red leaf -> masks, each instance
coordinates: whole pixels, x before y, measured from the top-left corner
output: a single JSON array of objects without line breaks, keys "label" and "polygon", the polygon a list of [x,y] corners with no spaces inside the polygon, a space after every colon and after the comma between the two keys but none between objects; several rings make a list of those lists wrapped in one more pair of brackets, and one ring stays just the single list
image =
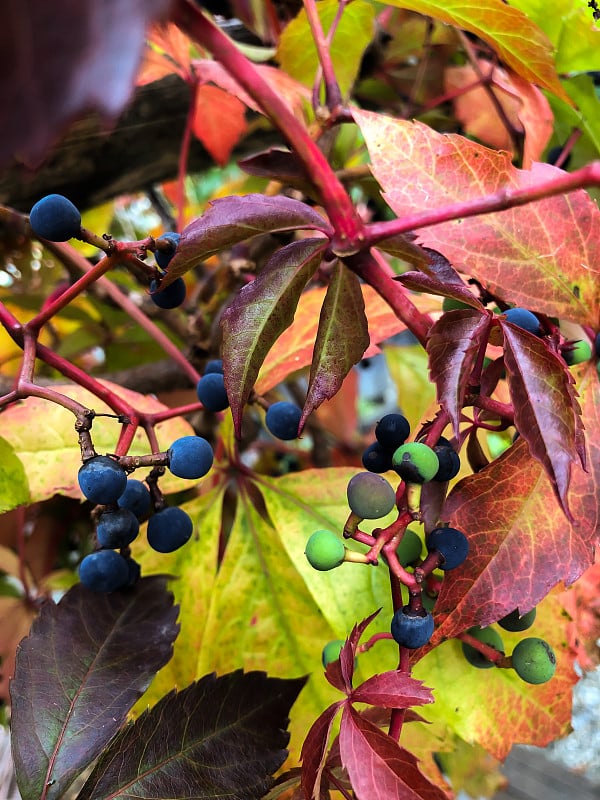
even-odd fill
[{"label": "red leaf", "polygon": [[[579,190],[566,195],[560,195],[508,210],[445,222],[418,230],[419,241],[444,253],[456,269],[474,277],[502,299],[520,306],[596,328],[600,312],[600,294],[597,287],[600,276],[600,211],[586,191]],[[422,124],[395,119],[371,112],[352,110],[370,151],[373,172],[384,191],[386,200],[399,216],[435,209],[497,193],[506,188],[533,186],[560,174],[552,165],[533,163],[531,170],[520,170],[512,166],[509,154],[490,150],[461,136],[441,134]]]},{"label": "red leaf", "polygon": [[345,701],[340,701],[329,706],[312,725],[304,741],[301,752],[302,768],[302,775],[301,784],[305,800],[310,800],[320,796],[322,772],[327,758],[327,748],[334,719],[338,711]]},{"label": "red leaf", "polygon": [[177,277],[181,276],[210,256],[232,245],[262,233],[302,229],[319,230],[327,234],[330,228],[324,218],[309,206],[297,200],[280,195],[273,197],[257,194],[251,194],[239,197],[227,197],[214,200],[202,216],[192,221],[184,230],[175,255],[169,265],[169,270],[163,281],[165,287]]},{"label": "red leaf", "polygon": [[427,351],[429,355],[429,367],[431,379],[436,383],[438,401],[450,416],[455,431],[455,435],[459,436],[459,419],[470,375],[480,348],[487,340],[490,323],[489,315],[476,310],[460,309],[445,313],[431,328],[427,344]]},{"label": "red leaf", "polygon": [[388,708],[407,708],[413,705],[419,705],[435,702],[431,690],[405,672],[394,670],[372,676],[351,692],[350,698],[351,702],[362,702],[374,706],[382,706]]},{"label": "red leaf", "polygon": [[427,261],[420,272],[406,272],[396,278],[400,282],[406,287],[414,291],[431,293],[456,299],[478,309],[483,309],[483,305],[463,282],[446,257],[437,251],[429,248],[422,248],[423,252],[427,254]]},{"label": "red leaf", "polygon": [[231,406],[236,434],[240,435],[242,414],[266,355],[281,333],[291,324],[301,294],[306,284],[320,264],[323,253],[329,244],[327,239],[302,239],[284,246],[274,254],[253,282],[244,286],[222,316],[224,373],[227,392]]},{"label": "red leaf", "polygon": [[500,317],[504,338],[504,359],[512,401],[514,406],[516,426],[529,445],[531,454],[544,466],[564,510],[569,515],[567,496],[570,477],[570,464],[579,457],[584,465],[583,434],[579,407],[575,395],[572,376],[559,357],[547,349],[541,339]]},{"label": "red leaf", "polygon": [[385,798],[385,800],[447,800],[447,794],[432,783],[419,771],[416,758],[380,729],[360,716],[350,705],[346,705],[343,711],[339,739],[339,744],[342,763],[349,775],[353,790],[359,800],[371,800],[375,798]]},{"label": "red leaf", "polygon": [[91,109],[98,111],[105,122],[111,122],[119,115],[129,98],[144,46],[145,29],[151,21],[167,14],[170,4],[167,0],[151,0],[145,3],[133,3],[128,0],[106,0],[102,3],[66,2],[59,0],[50,4],[39,0],[24,7],[16,2],[4,3],[0,33],[0,51],[7,66],[0,81],[0,107],[16,111],[4,114],[0,152],[0,165],[16,157],[33,166],[39,164],[55,140],[74,119]]},{"label": "red leaf", "polygon": [[[469,540],[469,554],[465,563],[452,573],[452,580],[444,581],[435,606],[436,628],[432,641],[436,643],[459,633],[474,625],[488,626],[518,607],[522,614],[531,609],[561,580],[570,585],[592,563],[594,546],[598,538],[600,513],[597,486],[600,479],[600,455],[595,444],[590,452],[590,474],[574,467],[569,501],[577,523],[572,524],[566,520],[539,463],[530,456],[526,442],[521,440],[483,470],[460,481],[447,498],[442,519],[465,532]],[[600,395],[596,379],[595,395]],[[598,412],[593,410],[593,417],[597,422]]]},{"label": "red leaf", "polygon": [[301,432],[307,418],[323,401],[331,398],[336,394],[349,371],[363,356],[369,345],[370,341],[364,301],[358,277],[338,261],[333,272],[321,310],[314,352],[311,366],[308,390],[299,427]]},{"label": "red leaf", "polygon": [[244,105],[235,97],[214,86],[205,85],[198,88],[196,95],[196,100],[193,124],[193,132],[216,162],[223,167],[228,161],[233,149],[247,129]]}]

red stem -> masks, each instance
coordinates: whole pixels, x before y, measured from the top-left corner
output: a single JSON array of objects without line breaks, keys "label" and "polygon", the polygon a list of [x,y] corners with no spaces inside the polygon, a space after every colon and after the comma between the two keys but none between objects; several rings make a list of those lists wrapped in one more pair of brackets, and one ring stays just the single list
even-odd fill
[{"label": "red stem", "polygon": [[363,225],[355,210],[351,200],[326,159],[305,128],[295,116],[280,95],[266,82],[253,65],[215,24],[202,14],[196,6],[187,0],[177,0],[172,13],[172,20],[215,56],[218,61],[254,100],[288,141],[320,195],[325,208],[339,240],[336,249],[345,253],[357,252],[362,243]]},{"label": "red stem", "polygon": [[193,129],[193,123],[196,111],[198,92],[200,85],[199,81],[194,78],[189,81],[190,90],[191,94],[182,141],[179,154],[177,186],[177,203],[178,207],[177,216],[177,230],[182,231],[185,224],[185,217],[186,199],[185,182]]},{"label": "red stem", "polygon": [[385,239],[400,234],[457,219],[501,211],[560,194],[564,194],[590,186],[600,186],[600,161],[596,161],[572,173],[561,174],[530,187],[518,188],[503,188],[491,195],[462,202],[455,202],[436,209],[419,212],[394,220],[374,223],[365,226],[365,245],[372,246]]},{"label": "red stem", "polygon": [[[315,0],[304,0],[304,7],[315,44],[325,85],[325,97],[328,108],[332,110],[342,105],[342,95],[335,74],[331,57],[329,45],[333,37],[341,16],[342,4],[338,5],[338,10],[330,31],[327,37],[325,36],[318,13]],[[319,92],[320,76],[317,76],[313,97],[313,104],[316,112],[319,106]]]}]

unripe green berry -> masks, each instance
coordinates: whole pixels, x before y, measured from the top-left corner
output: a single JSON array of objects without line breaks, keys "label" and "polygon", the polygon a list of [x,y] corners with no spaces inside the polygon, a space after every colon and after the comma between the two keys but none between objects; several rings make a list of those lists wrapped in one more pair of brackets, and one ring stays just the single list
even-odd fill
[{"label": "unripe green berry", "polygon": [[324,646],[322,653],[322,663],[324,668],[326,668],[328,664],[333,662],[339,659],[341,650],[346,641],[342,640],[332,640]]},{"label": "unripe green berry", "polygon": [[587,340],[578,340],[571,346],[564,350],[564,359],[568,366],[574,366],[592,359],[592,348],[590,342]]},{"label": "unripe green berry", "polygon": [[[500,634],[494,629],[490,627],[481,628],[476,626],[469,629],[467,633],[483,643],[492,647],[500,652],[504,652],[504,645]],[[487,669],[493,667],[494,663],[488,659],[478,650],[474,647],[464,642],[462,644],[462,651],[465,658],[472,666],[481,669]]]},{"label": "unripe green berry", "polygon": [[396,501],[396,495],[393,488],[386,479],[377,474],[366,472],[355,475],[349,482],[347,489],[347,495],[348,503],[352,512],[362,519],[377,519],[383,517],[393,509]]},{"label": "unripe green berry", "polygon": [[417,442],[411,442],[401,446],[394,452],[392,460],[394,470],[399,474],[402,479],[408,483],[423,483],[432,480],[439,470],[439,460],[433,449],[423,443]]},{"label": "unripe green berry", "polygon": [[420,558],[422,549],[422,543],[420,537],[412,529],[407,529],[404,533],[401,541],[396,551],[396,554],[401,565],[405,567]]},{"label": "unripe green berry", "polygon": [[345,549],[344,544],[338,536],[329,530],[320,530],[313,533],[308,540],[306,545],[305,554],[312,567],[320,571],[327,571],[336,568],[344,561]]},{"label": "unripe green berry", "polygon": [[531,684],[543,684],[552,678],[556,670],[556,656],[550,645],[541,638],[531,637],[522,640],[517,644],[512,654],[512,666],[522,680]]}]

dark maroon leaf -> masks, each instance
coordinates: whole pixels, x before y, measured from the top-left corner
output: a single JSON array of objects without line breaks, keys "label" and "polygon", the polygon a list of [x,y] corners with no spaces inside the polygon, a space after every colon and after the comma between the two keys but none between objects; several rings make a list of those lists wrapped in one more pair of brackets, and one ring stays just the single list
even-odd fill
[{"label": "dark maroon leaf", "polygon": [[368,626],[380,612],[381,607],[359,623],[354,626],[346,642],[342,648],[339,661],[344,682],[346,693],[350,694],[352,690],[352,683],[358,646],[362,635]]},{"label": "dark maroon leaf", "polygon": [[399,235],[382,241],[378,243],[377,247],[382,250],[412,265],[421,269],[427,269],[428,257],[425,249],[412,241],[408,235]]},{"label": "dark maroon leaf", "polygon": [[306,800],[310,800],[320,793],[322,772],[327,758],[327,747],[334,719],[336,714],[346,701],[341,701],[328,707],[312,725],[304,741],[301,754],[302,764],[302,789]]},{"label": "dark maroon leaf", "polygon": [[77,800],[104,800],[108,798],[181,798],[233,800],[251,800],[262,797],[273,784],[272,774],[281,766],[287,755],[289,711],[305,683],[305,678],[286,680],[268,677],[262,672],[244,673],[240,670],[223,676],[208,675],[179,692],[172,691],[138,719],[122,730],[102,755]]},{"label": "dark maroon leaf", "polygon": [[359,800],[371,800],[371,798],[385,798],[385,800],[448,800],[444,791],[430,782],[418,769],[416,758],[380,729],[362,717],[351,705],[346,704],[343,711],[339,739],[339,745],[342,762],[348,773],[354,791]]},{"label": "dark maroon leaf", "polygon": [[426,255],[426,262],[420,266],[420,272],[407,272],[395,278],[407,288],[416,291],[440,295],[458,300],[478,309],[483,309],[483,306],[464,283],[458,273],[451,265],[447,258],[437,251],[430,248],[422,248],[422,252]]},{"label": "dark maroon leaf", "polygon": [[169,661],[179,628],[176,622],[178,608],[173,605],[173,595],[167,591],[165,577],[142,578],[132,589],[107,594],[91,592],[80,585],[73,587],[56,606],[50,602],[44,605],[27,638],[19,645],[14,678],[11,685],[13,750],[19,788],[23,797],[59,798],[71,783],[100,753],[125,721],[128,711],[145,690],[156,672]]},{"label": "dark maroon leaf", "polygon": [[543,465],[564,511],[571,521],[567,497],[572,463],[579,458],[584,466],[585,456],[580,408],[575,395],[572,376],[559,357],[548,349],[540,338],[500,318],[504,337],[504,360],[517,428],[528,444],[531,454]]},{"label": "dark maroon leaf", "polygon": [[309,381],[308,390],[299,427],[301,432],[307,418],[323,401],[331,398],[337,393],[351,368],[362,358],[370,343],[370,339],[363,295],[358,277],[338,261],[334,269],[321,310]]},{"label": "dark maroon leaf", "polygon": [[372,676],[355,689],[350,696],[351,702],[363,702],[375,706],[382,706],[388,708],[406,708],[413,705],[420,705],[434,702],[431,690],[424,686],[422,682],[415,679],[405,672],[395,670]]},{"label": "dark maroon leaf", "polygon": [[277,232],[299,229],[321,230],[328,235],[330,228],[325,219],[311,207],[297,200],[281,195],[271,197],[259,194],[251,194],[239,197],[227,197],[214,200],[202,216],[192,221],[182,232],[181,240],[164,281],[165,286],[197,265],[203,260],[228,247],[262,233]]},{"label": "dark maroon leaf", "polygon": [[298,188],[309,187],[310,183],[301,162],[295,153],[277,148],[273,148],[238,161],[239,166],[248,173],[255,176],[267,178],[284,182],[288,185]]},{"label": "dark maroon leaf", "polygon": [[74,119],[91,110],[97,110],[105,121],[111,122],[118,116],[130,96],[145,42],[145,30],[150,22],[166,14],[170,5],[169,0],[151,0],[141,3],[124,0],[105,0],[101,3],[34,0],[25,6],[13,0],[3,4],[0,31],[0,51],[5,65],[0,82],[0,107],[11,111],[3,115],[0,165],[16,158],[35,167],[43,159],[51,146]]},{"label": "dark maroon leaf", "polygon": [[446,312],[431,328],[427,345],[427,351],[429,355],[429,370],[432,381],[436,384],[438,401],[450,416],[456,437],[459,435],[459,419],[470,376],[480,347],[487,341],[490,320],[490,316],[469,309]]},{"label": "dark maroon leaf", "polygon": [[292,323],[301,293],[319,265],[328,243],[325,239],[302,239],[291,243],[278,250],[252,282],[244,286],[222,316],[223,340],[223,357],[226,387],[232,411],[236,433],[240,434],[242,411],[252,390],[262,363],[273,344],[285,329]]}]

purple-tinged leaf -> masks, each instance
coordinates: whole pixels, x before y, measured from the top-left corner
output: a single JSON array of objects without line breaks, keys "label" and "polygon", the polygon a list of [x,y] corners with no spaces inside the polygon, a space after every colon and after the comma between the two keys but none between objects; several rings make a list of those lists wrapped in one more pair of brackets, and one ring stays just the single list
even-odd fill
[{"label": "purple-tinged leaf", "polygon": [[342,763],[348,773],[356,797],[365,800],[373,798],[385,798],[385,800],[448,800],[444,791],[430,782],[418,769],[416,758],[393,739],[359,714],[350,704],[346,704],[343,710],[339,739],[339,746]]},{"label": "purple-tinged leaf", "polygon": [[328,245],[328,241],[323,239],[302,239],[291,243],[278,250],[252,282],[243,287],[222,316],[223,342],[223,357],[226,388],[233,416],[236,435],[240,434],[243,409],[250,395],[262,364],[271,347],[284,330],[292,323],[301,293],[316,270]]},{"label": "purple-tinged leaf", "polygon": [[311,727],[304,741],[301,754],[302,764],[302,776],[301,785],[305,800],[310,800],[320,797],[322,773],[327,757],[327,748],[334,719],[337,713],[346,701],[341,701],[328,707],[317,719]]},{"label": "purple-tinged leaf", "polygon": [[129,0],[105,0],[101,3],[86,2],[48,3],[43,0],[35,0],[24,7],[18,2],[4,3],[0,31],[0,50],[9,69],[5,69],[0,80],[0,107],[14,111],[3,115],[0,165],[17,158],[33,166],[42,161],[51,146],[73,120],[92,109],[98,111],[105,121],[114,121],[129,99],[145,43],[145,30],[149,24],[167,13],[170,5],[169,0],[150,0],[144,3],[134,3]]},{"label": "purple-tinged leaf", "polygon": [[238,161],[238,165],[250,175],[281,181],[290,186],[297,188],[310,189],[311,185],[301,162],[295,153],[277,148],[272,148]]},{"label": "purple-tinged leaf", "polygon": [[328,235],[331,231],[327,221],[311,207],[297,200],[281,195],[271,197],[259,194],[251,194],[239,197],[226,197],[213,200],[204,214],[190,223],[182,232],[181,239],[163,282],[165,286],[195,267],[203,260],[235,244],[260,234],[280,232],[298,229],[318,230]]},{"label": "purple-tinged leaf", "polygon": [[378,243],[377,247],[382,250],[418,268],[427,269],[428,257],[426,249],[415,243],[411,239],[407,234],[402,234],[382,241]]},{"label": "purple-tinged leaf", "polygon": [[490,315],[469,309],[446,312],[431,328],[427,344],[431,380],[436,384],[438,401],[450,416],[456,437],[459,435],[459,419],[470,376],[479,350],[487,339],[490,322]]},{"label": "purple-tinged leaf", "polygon": [[572,462],[578,459],[585,466],[581,412],[574,389],[572,376],[560,358],[548,349],[540,338],[499,317],[504,336],[504,359],[517,428],[528,444],[531,455],[541,463],[549,477],[557,497],[568,518],[572,522],[567,497]]},{"label": "purple-tinged leaf", "polygon": [[362,358],[370,343],[370,339],[364,301],[358,277],[338,261],[334,268],[329,286],[322,306],[310,374],[308,390],[298,430],[302,431],[307,418],[322,402],[331,398],[337,393],[351,368]]},{"label": "purple-tinged leaf", "polygon": [[223,676],[208,675],[179,692],[172,691],[138,719],[123,729],[104,752],[78,796],[78,800],[115,800],[136,797],[150,799],[177,798],[235,800],[259,800],[273,785],[272,775],[281,766],[287,755],[289,711],[305,683],[305,678],[287,680],[267,677],[263,672],[244,673],[240,670]]},{"label": "purple-tinged leaf", "polygon": [[23,798],[59,798],[72,782],[103,750],[125,721],[128,712],[148,686],[155,673],[170,660],[179,627],[176,622],[178,610],[165,586],[165,577],[142,578],[132,589],[105,594],[92,592],[77,584],[56,605],[48,601],[32,626],[31,633],[19,644],[14,678],[11,684],[13,752],[19,788]]},{"label": "purple-tinged leaf", "polygon": [[395,670],[371,676],[355,689],[350,696],[351,702],[362,702],[374,706],[380,706],[388,708],[407,708],[413,705],[419,705],[435,702],[430,689],[424,686],[422,682],[414,679],[408,673]]},{"label": "purple-tinged leaf", "polygon": [[352,692],[352,683],[358,646],[362,635],[368,626],[380,612],[381,607],[354,626],[347,640],[341,649],[339,661],[347,695]]},{"label": "purple-tinged leaf", "polygon": [[478,309],[483,309],[483,306],[463,282],[459,275],[444,255],[431,248],[421,248],[427,259],[425,264],[420,267],[420,272],[407,272],[395,278],[406,287],[415,291],[450,297]]}]

